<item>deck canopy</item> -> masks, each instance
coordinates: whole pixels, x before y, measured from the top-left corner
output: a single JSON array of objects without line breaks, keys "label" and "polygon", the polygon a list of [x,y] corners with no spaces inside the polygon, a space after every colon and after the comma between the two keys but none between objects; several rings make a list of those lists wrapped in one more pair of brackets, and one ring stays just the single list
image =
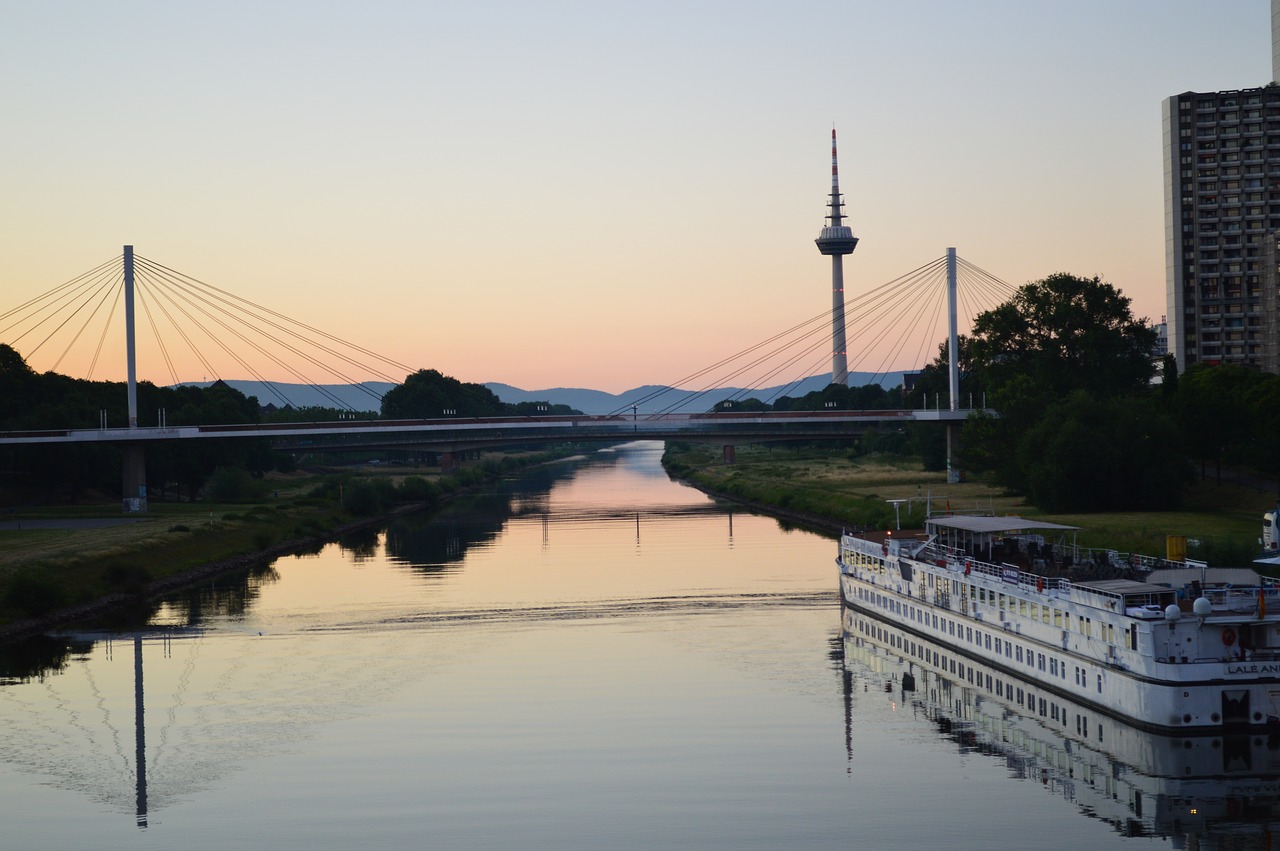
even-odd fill
[{"label": "deck canopy", "polygon": [[1014,534],[1022,532],[1057,531],[1077,531],[1080,527],[1052,523],[1013,516],[959,516],[954,515],[931,518],[926,522],[940,532],[944,529],[949,529],[974,533],[997,534]]},{"label": "deck canopy", "polygon": [[1162,611],[1165,606],[1177,603],[1177,592],[1167,585],[1124,579],[1111,579],[1079,582],[1074,583],[1076,592],[1093,592],[1104,597],[1121,598],[1125,609],[1153,606]]},{"label": "deck canopy", "polygon": [[[1004,556],[1004,547],[994,546],[1004,539],[1015,539],[1025,535],[1039,535],[1045,532],[1076,532],[1080,527],[1064,525],[1013,516],[951,515],[931,518],[926,521],[926,530],[944,546],[989,560]],[[1011,541],[1010,546],[1017,542]]]}]

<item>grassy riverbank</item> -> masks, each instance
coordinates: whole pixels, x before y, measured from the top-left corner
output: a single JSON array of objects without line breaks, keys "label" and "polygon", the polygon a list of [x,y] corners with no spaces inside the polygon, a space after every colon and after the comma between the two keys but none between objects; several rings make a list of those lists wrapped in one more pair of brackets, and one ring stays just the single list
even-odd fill
[{"label": "grassy riverbank", "polygon": [[1021,498],[973,478],[958,484],[947,484],[945,473],[924,472],[916,459],[893,456],[854,456],[846,451],[825,448],[739,447],[735,464],[726,464],[714,448],[695,445],[669,445],[663,463],[672,474],[711,494],[749,504],[828,531],[846,527],[894,528],[897,521],[891,500],[900,500],[901,528],[921,528],[926,510],[989,511],[998,514],[1018,514],[1081,527],[1078,540],[1082,546],[1107,547],[1127,552],[1163,554],[1166,535],[1183,535],[1202,542],[1201,554],[1215,564],[1247,564],[1257,547],[1262,513],[1275,505],[1275,495],[1255,489],[1201,480],[1190,489],[1182,510],[1171,512],[1123,512],[1103,514],[1047,515]]},{"label": "grassy riverbank", "polygon": [[[334,534],[377,520],[400,507],[434,507],[454,493],[508,471],[550,461],[571,454],[568,450],[488,456],[446,476],[438,470],[390,467],[308,471],[267,477],[249,500],[235,502],[153,503],[148,514],[117,525],[93,526],[95,519],[121,520],[118,502],[51,508],[32,508],[0,515],[6,528],[0,529],[0,628],[30,619],[110,600],[135,598],[180,586],[185,578],[202,578],[211,570],[228,569],[319,542]],[[52,521],[62,528],[42,528]]]}]

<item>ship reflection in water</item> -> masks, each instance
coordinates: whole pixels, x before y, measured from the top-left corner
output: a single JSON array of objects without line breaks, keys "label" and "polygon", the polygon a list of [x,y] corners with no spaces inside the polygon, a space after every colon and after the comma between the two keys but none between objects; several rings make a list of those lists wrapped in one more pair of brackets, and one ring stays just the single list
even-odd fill
[{"label": "ship reflection in water", "polygon": [[[1107,822],[1123,835],[1168,838],[1174,848],[1271,848],[1273,835],[1280,829],[1280,730],[1270,733],[1227,732],[1222,735],[1174,736],[1152,734],[955,652],[952,648],[925,641],[845,607],[842,634],[847,725],[853,725],[853,691],[883,690],[885,698],[927,720],[963,751],[982,753],[1006,762],[1011,778],[1043,784],[1080,808],[1081,814]],[[853,742],[852,730],[846,728],[846,742]]]}]

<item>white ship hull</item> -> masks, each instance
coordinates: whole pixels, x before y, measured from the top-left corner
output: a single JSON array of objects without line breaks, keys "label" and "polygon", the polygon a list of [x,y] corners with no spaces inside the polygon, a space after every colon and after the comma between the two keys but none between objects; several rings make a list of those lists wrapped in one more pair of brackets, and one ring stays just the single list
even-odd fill
[{"label": "white ship hull", "polygon": [[1132,580],[1095,581],[1029,572],[1007,562],[996,564],[966,554],[991,542],[967,535],[965,548],[941,545],[937,531],[925,543],[844,534],[838,561],[842,599],[847,606],[945,650],[919,648],[929,664],[952,672],[975,661],[1142,729],[1164,732],[1207,732],[1229,727],[1257,727],[1280,724],[1279,599],[1275,587],[1214,588],[1196,580],[1203,572],[1184,568],[1181,573],[1198,596],[1193,597],[1177,588]]}]

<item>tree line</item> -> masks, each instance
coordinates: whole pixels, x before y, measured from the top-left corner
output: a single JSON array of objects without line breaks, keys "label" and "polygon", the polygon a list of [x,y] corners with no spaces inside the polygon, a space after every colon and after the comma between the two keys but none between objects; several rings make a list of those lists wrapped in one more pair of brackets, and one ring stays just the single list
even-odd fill
[{"label": "tree line", "polygon": [[[1130,299],[1104,280],[1058,273],[1022,286],[1008,301],[976,317],[971,334],[958,339],[961,399],[984,408],[971,414],[961,432],[960,466],[1021,494],[1047,512],[1176,509],[1196,476],[1221,476],[1223,469],[1240,469],[1280,478],[1280,377],[1242,366],[1196,364],[1179,376],[1172,356],[1156,359],[1157,331],[1147,322],[1133,317]],[[948,345],[943,341],[935,360],[924,368],[910,390],[830,387],[799,399],[781,399],[772,410],[819,410],[828,406],[868,409],[921,406],[925,400],[948,395]],[[915,423],[900,433],[873,435],[863,448],[921,454],[928,469],[945,467],[945,437],[940,427]],[[748,404],[733,402],[733,410],[749,409]]]},{"label": "tree line", "polygon": [[[321,422],[352,418],[432,418],[444,416],[507,416],[580,413],[566,406],[539,402],[508,405],[482,385],[464,383],[433,370],[420,370],[383,396],[380,412],[360,412],[324,407],[265,409],[256,400],[219,381],[204,387],[190,385],[162,387],[144,381],[137,384],[139,424],[176,426],[288,422]],[[0,431],[27,431],[124,427],[128,420],[126,388],[123,382],[82,380],[52,372],[36,373],[15,349],[0,342]],[[72,502],[87,498],[116,498],[121,490],[122,450],[114,445],[73,443],[43,446],[0,446],[0,504]],[[231,478],[260,478],[269,471],[293,469],[293,456],[274,451],[266,439],[241,439],[155,442],[147,446],[148,491],[152,499],[195,500],[208,488]]]}]

